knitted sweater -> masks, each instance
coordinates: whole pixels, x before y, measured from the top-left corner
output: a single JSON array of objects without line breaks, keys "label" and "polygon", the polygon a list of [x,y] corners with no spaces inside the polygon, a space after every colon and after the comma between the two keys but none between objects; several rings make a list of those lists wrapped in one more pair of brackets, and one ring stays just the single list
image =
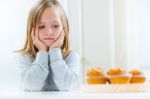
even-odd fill
[{"label": "knitted sweater", "polygon": [[66,90],[70,90],[75,87],[79,84],[79,71],[80,65],[79,58],[78,54],[72,51],[69,54],[65,59],[62,58],[61,49],[57,48],[55,48],[48,51],[49,52],[39,51],[37,54],[35,59],[31,58],[29,55],[25,55],[19,54],[18,60],[20,69],[21,77],[21,89],[29,91],[51,91]]}]

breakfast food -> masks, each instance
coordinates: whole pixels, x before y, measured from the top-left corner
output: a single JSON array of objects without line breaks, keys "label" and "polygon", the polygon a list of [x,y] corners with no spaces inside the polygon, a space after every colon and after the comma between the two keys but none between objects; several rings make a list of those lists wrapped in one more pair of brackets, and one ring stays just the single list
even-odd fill
[{"label": "breakfast food", "polygon": [[130,75],[131,73],[132,75],[130,82],[131,83],[144,83],[146,79],[146,78],[142,72],[141,70],[137,69],[133,69],[129,71]]},{"label": "breakfast food", "polygon": [[108,79],[110,84],[126,84],[130,82],[131,74],[127,73],[124,69],[120,68],[116,68],[118,67],[114,68],[110,68],[112,69],[108,70],[107,75],[108,73]]},{"label": "breakfast food", "polygon": [[146,79],[145,75],[143,73],[140,69],[135,69],[135,68],[129,71],[126,71],[125,69],[117,67],[113,68],[111,68],[107,71],[107,75],[101,68],[89,68],[86,73],[86,80],[88,84],[107,84],[107,82],[110,84],[127,84],[132,83],[130,84],[135,83],[144,83]]},{"label": "breakfast food", "polygon": [[86,78],[88,84],[105,84],[107,82],[107,78],[103,70],[99,68],[92,68],[88,69],[88,70],[86,74],[87,77]]}]

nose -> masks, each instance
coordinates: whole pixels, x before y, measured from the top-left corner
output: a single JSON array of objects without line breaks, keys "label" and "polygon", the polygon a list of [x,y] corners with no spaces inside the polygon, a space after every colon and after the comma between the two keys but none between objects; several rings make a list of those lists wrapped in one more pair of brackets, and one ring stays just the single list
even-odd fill
[{"label": "nose", "polygon": [[47,28],[46,34],[48,35],[52,35],[52,29],[51,28]]}]

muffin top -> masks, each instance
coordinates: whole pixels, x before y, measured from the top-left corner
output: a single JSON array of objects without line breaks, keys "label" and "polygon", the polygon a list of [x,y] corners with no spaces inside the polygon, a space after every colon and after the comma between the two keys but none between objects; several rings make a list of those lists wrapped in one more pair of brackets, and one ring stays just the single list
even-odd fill
[{"label": "muffin top", "polygon": [[108,70],[107,74],[110,75],[117,75],[126,74],[126,71],[122,68],[114,67],[116,68],[112,68]]},{"label": "muffin top", "polygon": [[136,68],[132,69],[129,71],[130,74],[135,75],[139,75],[143,74],[141,70]]},{"label": "muffin top", "polygon": [[89,70],[88,68],[86,75],[89,76],[103,76],[105,74],[103,70],[100,68],[90,68]]}]

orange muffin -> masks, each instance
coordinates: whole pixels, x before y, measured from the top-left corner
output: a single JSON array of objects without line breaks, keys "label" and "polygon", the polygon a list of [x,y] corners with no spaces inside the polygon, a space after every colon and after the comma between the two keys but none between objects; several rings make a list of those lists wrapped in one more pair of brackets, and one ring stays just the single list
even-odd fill
[{"label": "orange muffin", "polygon": [[124,69],[120,68],[111,68],[107,73],[109,81],[111,84],[126,84],[130,82],[131,74],[127,73]]},{"label": "orange muffin", "polygon": [[141,70],[137,69],[133,69],[129,71],[130,75],[131,73],[132,75],[130,82],[131,83],[144,83],[146,79],[146,78],[142,72]]},{"label": "orange muffin", "polygon": [[107,78],[105,74],[102,70],[103,69],[97,68],[92,68],[88,69],[88,70],[86,74],[87,77],[86,78],[87,83],[90,84],[105,84],[107,80]]}]

